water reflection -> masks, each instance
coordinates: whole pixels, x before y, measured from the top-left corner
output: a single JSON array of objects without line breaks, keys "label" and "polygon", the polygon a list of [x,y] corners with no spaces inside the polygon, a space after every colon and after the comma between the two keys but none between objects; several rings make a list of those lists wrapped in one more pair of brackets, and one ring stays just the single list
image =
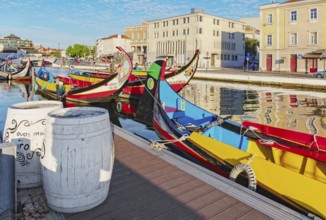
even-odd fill
[{"label": "water reflection", "polygon": [[[245,120],[248,120],[269,125],[322,136],[326,136],[326,97],[325,93],[273,88],[242,84],[224,83],[192,80],[189,86],[188,86],[179,93],[191,102],[207,110],[222,116],[233,115],[233,120],[239,123]],[[0,112],[0,133],[3,128],[5,122],[8,106],[20,102],[45,99],[35,93],[32,84],[17,82],[0,82],[0,95],[1,99]],[[111,106],[104,106],[114,112],[112,118],[117,119],[115,124],[119,125],[118,120],[122,127],[134,133],[157,138],[152,130],[146,126],[144,132],[141,124],[133,121],[132,103],[122,103],[120,111],[117,111],[117,103],[112,103]],[[69,70],[63,69],[47,69],[55,75],[66,75]]]},{"label": "water reflection", "polygon": [[224,117],[228,115],[233,115],[233,120],[239,123],[245,120],[248,120],[277,127],[315,134],[322,136],[326,136],[326,95],[325,93],[273,88],[249,85],[213,82],[194,80],[179,94],[196,105],[198,105],[207,110],[215,113]]}]

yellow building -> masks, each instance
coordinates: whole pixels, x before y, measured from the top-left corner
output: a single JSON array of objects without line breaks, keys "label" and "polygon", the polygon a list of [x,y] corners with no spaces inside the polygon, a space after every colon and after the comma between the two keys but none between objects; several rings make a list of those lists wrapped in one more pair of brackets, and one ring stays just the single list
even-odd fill
[{"label": "yellow building", "polygon": [[260,6],[261,31],[260,40],[260,68],[264,71],[280,71],[303,72],[312,72],[325,69],[325,59],[319,59],[325,57],[326,47],[326,0],[289,0],[285,2],[268,4]]},{"label": "yellow building", "polygon": [[147,59],[146,55],[147,53],[147,38],[148,31],[147,33],[148,26],[147,22],[143,22],[142,25],[138,26],[128,27],[125,28],[125,35],[131,39],[130,45],[133,53],[133,60],[135,64],[136,62],[141,65],[146,65]]}]

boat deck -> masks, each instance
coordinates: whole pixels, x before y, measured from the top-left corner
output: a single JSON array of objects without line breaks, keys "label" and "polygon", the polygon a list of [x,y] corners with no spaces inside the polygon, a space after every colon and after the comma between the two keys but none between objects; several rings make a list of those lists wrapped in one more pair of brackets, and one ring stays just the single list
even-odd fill
[{"label": "boat deck", "polygon": [[165,150],[160,151],[151,149],[148,142],[117,127],[114,127],[115,155],[115,160],[108,198],[100,205],[90,210],[82,212],[69,214],[64,214],[64,218],[69,220],[80,219],[302,219],[304,216],[265,198],[260,196],[244,187],[230,181],[215,174]]}]

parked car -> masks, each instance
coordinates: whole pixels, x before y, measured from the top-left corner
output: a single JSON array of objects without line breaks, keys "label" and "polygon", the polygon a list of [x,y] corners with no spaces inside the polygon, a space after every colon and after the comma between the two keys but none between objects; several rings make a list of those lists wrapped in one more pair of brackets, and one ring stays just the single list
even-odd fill
[{"label": "parked car", "polygon": [[313,76],[316,78],[326,78],[326,70],[321,70],[323,71],[318,71],[313,73]]}]

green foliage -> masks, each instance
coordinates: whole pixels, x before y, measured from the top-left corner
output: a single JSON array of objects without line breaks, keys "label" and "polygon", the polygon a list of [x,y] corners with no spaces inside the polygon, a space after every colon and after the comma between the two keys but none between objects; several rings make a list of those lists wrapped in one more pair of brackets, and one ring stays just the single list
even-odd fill
[{"label": "green foliage", "polygon": [[61,52],[57,51],[58,52],[53,52],[52,51],[51,56],[58,58],[61,58]]},{"label": "green foliage", "polygon": [[66,51],[66,54],[71,57],[74,57],[79,58],[89,56],[90,52],[87,46],[79,44],[75,44],[73,47],[71,46],[68,47]]},{"label": "green foliage", "polygon": [[247,38],[245,38],[245,54],[249,53],[255,56],[257,53],[257,46],[259,46],[259,41],[255,39]]}]

